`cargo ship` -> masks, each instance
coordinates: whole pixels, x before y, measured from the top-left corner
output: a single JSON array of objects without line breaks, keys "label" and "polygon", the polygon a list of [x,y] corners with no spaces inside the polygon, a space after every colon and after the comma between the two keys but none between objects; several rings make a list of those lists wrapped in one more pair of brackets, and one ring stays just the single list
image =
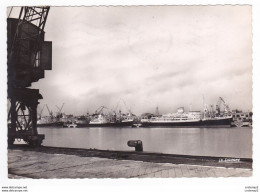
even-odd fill
[{"label": "cargo ship", "polygon": [[[37,119],[37,127],[62,127],[64,124],[63,117],[63,113],[61,113],[61,111],[64,105],[64,102],[63,104],[60,108],[57,106],[56,106],[59,110],[54,114],[49,108],[47,104],[45,105],[43,105],[42,109],[40,110],[39,115]],[[42,116],[43,109],[46,107],[49,113],[50,114],[46,116]]]},{"label": "cargo ship", "polygon": [[38,119],[37,123],[37,127],[61,127],[63,126],[63,122],[55,118],[52,118],[48,116],[44,117],[40,118],[42,119]]},{"label": "cargo ship", "polygon": [[[122,113],[120,109],[118,112],[117,112],[104,106],[100,106],[95,112],[90,119],[89,123],[84,125],[86,127],[125,127],[132,126],[135,120],[135,118],[136,116],[132,114],[130,110],[126,113]],[[104,109],[108,110],[107,111],[107,113],[104,113]]]},{"label": "cargo ship", "polygon": [[108,118],[103,114],[100,114],[96,116],[88,123],[90,124],[86,124],[85,127],[125,127],[132,126],[134,122],[134,118],[129,116],[125,118],[118,120],[112,120]]},{"label": "cargo ship", "polygon": [[85,127],[87,127],[88,126],[91,119],[91,117],[88,113],[86,116],[81,116],[76,118],[75,123],[76,124],[78,128]]}]

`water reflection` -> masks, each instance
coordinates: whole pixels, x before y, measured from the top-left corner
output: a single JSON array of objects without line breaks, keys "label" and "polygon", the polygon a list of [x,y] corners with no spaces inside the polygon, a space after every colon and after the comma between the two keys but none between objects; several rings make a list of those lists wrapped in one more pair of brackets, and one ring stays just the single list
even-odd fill
[{"label": "water reflection", "polygon": [[135,150],[127,146],[127,140],[142,140],[143,142],[144,151],[174,154],[198,155],[221,156],[247,158],[252,158],[252,128],[39,128],[39,133],[46,135],[43,145],[48,146],[70,147],[75,148],[90,148],[114,150]]}]

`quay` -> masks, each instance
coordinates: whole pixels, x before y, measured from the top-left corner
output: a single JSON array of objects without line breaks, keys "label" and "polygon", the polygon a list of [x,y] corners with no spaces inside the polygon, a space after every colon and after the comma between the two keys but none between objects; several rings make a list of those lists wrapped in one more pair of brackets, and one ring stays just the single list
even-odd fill
[{"label": "quay", "polygon": [[69,148],[47,147],[43,146],[36,148],[31,148],[25,145],[14,145],[12,148],[8,149],[8,176],[10,179],[25,178],[108,178],[168,178],[191,177],[248,177],[252,176],[252,159],[243,158],[243,159],[219,157],[191,156],[142,152],[126,151],[114,151],[91,149],[81,149]]}]

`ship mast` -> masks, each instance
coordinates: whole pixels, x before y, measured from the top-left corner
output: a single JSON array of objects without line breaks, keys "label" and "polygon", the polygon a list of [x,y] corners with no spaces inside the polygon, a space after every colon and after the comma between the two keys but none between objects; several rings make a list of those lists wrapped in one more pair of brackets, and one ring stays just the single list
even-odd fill
[{"label": "ship mast", "polygon": [[155,117],[156,115],[158,118],[159,114],[159,110],[158,105],[157,105],[155,113]]}]

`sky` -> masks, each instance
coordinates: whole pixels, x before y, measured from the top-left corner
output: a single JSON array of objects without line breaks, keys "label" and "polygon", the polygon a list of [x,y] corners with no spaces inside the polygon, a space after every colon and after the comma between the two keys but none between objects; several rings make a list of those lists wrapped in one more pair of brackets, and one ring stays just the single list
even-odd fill
[{"label": "sky", "polygon": [[[209,105],[216,105],[219,97],[223,97],[232,109],[252,110],[252,35],[251,6],[161,6],[75,7],[51,7],[45,28],[45,41],[52,41],[52,71],[45,71],[45,78],[33,84],[32,88],[38,88],[44,99],[40,100],[39,110],[46,103],[53,112],[64,103],[63,112],[76,115],[92,113],[101,106],[123,110],[130,109],[135,114],[139,115],[146,112],[154,113],[157,105],[160,113],[175,112],[178,107],[183,107],[187,110],[203,110],[203,101]],[[16,10],[9,16],[14,18]],[[43,113],[48,114],[46,108]]]}]

